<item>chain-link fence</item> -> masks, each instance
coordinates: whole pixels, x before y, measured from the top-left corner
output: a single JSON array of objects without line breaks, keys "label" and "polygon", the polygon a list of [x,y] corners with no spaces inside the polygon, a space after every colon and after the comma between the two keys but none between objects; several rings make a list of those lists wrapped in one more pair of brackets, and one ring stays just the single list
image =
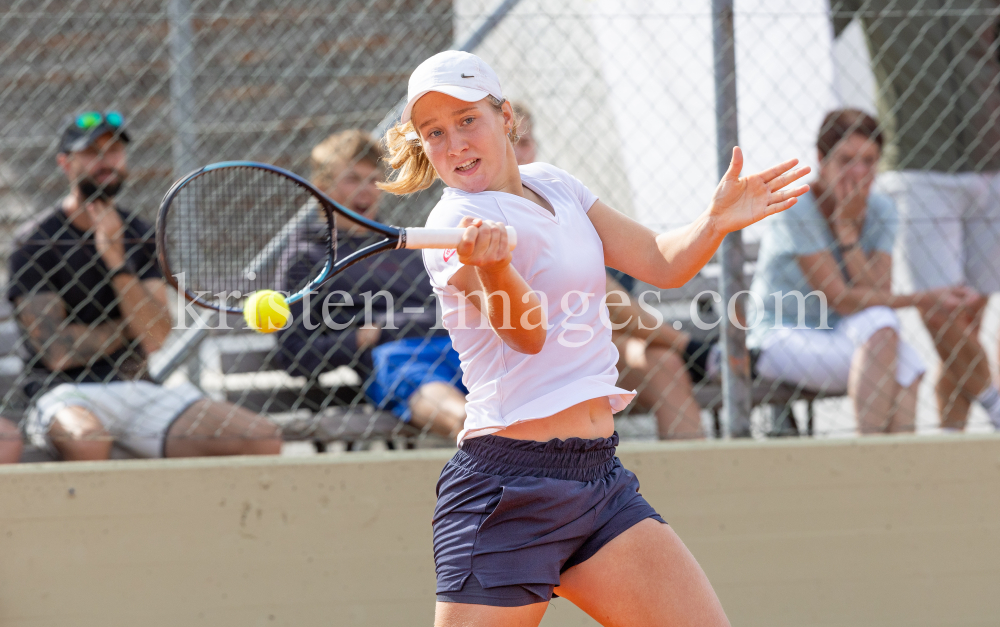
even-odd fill
[{"label": "chain-link fence", "polygon": [[[419,259],[374,263],[326,287],[355,295],[356,305],[337,304],[330,315],[346,327],[253,334],[238,319],[206,320],[211,332],[184,331],[197,323],[170,292],[162,303],[176,327],[163,342],[143,340],[156,329],[137,329],[142,304],[158,302],[151,228],[157,206],[172,180],[202,164],[233,159],[264,161],[309,176],[386,223],[420,226],[441,191],[439,185],[415,197],[379,196],[370,183],[385,174],[347,130],[381,133],[415,65],[437,51],[465,46],[481,56],[499,73],[507,97],[523,105],[536,158],[570,171],[609,204],[659,232],[689,223],[705,209],[720,175],[719,158],[738,137],[749,174],[793,156],[814,167],[814,192],[791,211],[750,228],[685,288],[661,291],[618,274],[619,285],[648,304],[616,338],[623,381],[641,394],[616,422],[624,437],[815,433],[953,428],[988,429],[1000,416],[994,373],[998,344],[996,311],[959,284],[987,295],[1000,290],[1000,51],[1000,2],[920,2],[748,0],[654,3],[625,0],[368,0],[328,3],[307,0],[84,2],[11,3],[0,10],[0,248],[13,301],[2,322],[2,416],[46,422],[29,410],[60,382],[150,378],[193,395],[204,393],[229,432],[196,418],[187,433],[259,432],[267,420],[283,425],[286,440],[443,442],[462,414],[451,393],[423,383],[440,383],[461,396],[459,373],[431,314],[405,314],[402,308],[435,310]],[[125,114],[127,183],[116,199],[127,227],[128,276],[150,279],[131,296],[97,241],[98,226],[66,205],[74,165],[56,161],[65,116],[89,111]],[[381,289],[395,297],[398,330],[387,330],[376,305],[375,329],[359,327],[363,293]],[[828,111],[857,108],[878,120],[871,130],[855,117],[841,130],[823,122]],[[426,379],[378,381],[378,372],[407,365],[438,374]],[[728,313],[728,297],[742,288],[749,311]],[[655,311],[664,319],[654,333],[635,323]],[[816,145],[823,131],[836,138],[821,162]],[[809,294],[800,324],[793,293]],[[726,321],[753,322],[761,323],[745,334]],[[811,308],[823,298],[829,328]],[[776,312],[774,291],[787,295]]]}]

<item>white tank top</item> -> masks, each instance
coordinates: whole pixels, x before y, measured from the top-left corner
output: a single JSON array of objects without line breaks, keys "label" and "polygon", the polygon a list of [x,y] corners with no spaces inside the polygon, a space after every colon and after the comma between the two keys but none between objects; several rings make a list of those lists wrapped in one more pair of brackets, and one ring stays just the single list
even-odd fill
[{"label": "white tank top", "polygon": [[455,227],[465,215],[503,222],[516,228],[518,241],[511,263],[540,298],[548,316],[548,330],[543,349],[536,355],[521,354],[505,345],[490,326],[488,320],[447,281],[462,267],[454,250],[426,250],[422,253],[432,286],[442,305],[442,320],[460,357],[464,384],[468,390],[467,419],[458,440],[489,434],[519,422],[547,417],[591,398],[608,397],[613,413],[623,410],[636,393],[617,387],[617,354],[607,322],[605,266],[602,242],[586,213],[598,198],[573,176],[549,164],[535,163],[519,167],[523,184],[548,201],[555,214],[524,198],[502,192],[468,193],[448,187],[426,221],[429,228]]}]

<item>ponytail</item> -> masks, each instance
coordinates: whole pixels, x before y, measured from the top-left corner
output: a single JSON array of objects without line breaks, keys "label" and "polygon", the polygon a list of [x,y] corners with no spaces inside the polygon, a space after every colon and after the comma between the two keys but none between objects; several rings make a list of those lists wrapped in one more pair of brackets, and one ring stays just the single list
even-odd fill
[{"label": "ponytail", "polygon": [[411,121],[393,126],[387,131],[384,141],[388,164],[394,171],[392,178],[384,183],[377,183],[378,187],[387,192],[398,195],[404,195],[427,189],[438,176],[425,153]]}]

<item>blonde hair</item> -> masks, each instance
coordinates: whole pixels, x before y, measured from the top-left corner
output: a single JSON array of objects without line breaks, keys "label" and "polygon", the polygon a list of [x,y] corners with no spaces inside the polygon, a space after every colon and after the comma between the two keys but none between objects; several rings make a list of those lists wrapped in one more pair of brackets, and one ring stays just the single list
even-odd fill
[{"label": "blonde hair", "polygon": [[363,161],[380,168],[380,149],[374,138],[367,132],[356,129],[349,129],[329,136],[313,148],[310,155],[311,182],[321,189],[335,185],[339,174],[346,167]]},{"label": "blonde hair", "polygon": [[[386,182],[376,184],[380,189],[396,195],[405,195],[427,189],[439,177],[423,149],[422,144],[412,122],[395,124],[387,132],[383,143],[389,167],[394,170],[393,176]],[[517,116],[515,114],[508,137],[512,143],[516,143],[519,137]],[[502,113],[502,106],[505,101],[496,98],[490,95],[485,98],[498,113]]]}]

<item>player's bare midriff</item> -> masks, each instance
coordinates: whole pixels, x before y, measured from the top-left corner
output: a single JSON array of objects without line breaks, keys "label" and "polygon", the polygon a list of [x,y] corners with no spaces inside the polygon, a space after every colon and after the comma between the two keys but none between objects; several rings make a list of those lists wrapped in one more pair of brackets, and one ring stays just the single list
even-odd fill
[{"label": "player's bare midriff", "polygon": [[614,419],[607,396],[584,401],[548,417],[518,423],[497,432],[493,435],[515,439],[545,442],[554,439],[565,439],[573,437],[585,439],[608,438],[614,433]]}]

